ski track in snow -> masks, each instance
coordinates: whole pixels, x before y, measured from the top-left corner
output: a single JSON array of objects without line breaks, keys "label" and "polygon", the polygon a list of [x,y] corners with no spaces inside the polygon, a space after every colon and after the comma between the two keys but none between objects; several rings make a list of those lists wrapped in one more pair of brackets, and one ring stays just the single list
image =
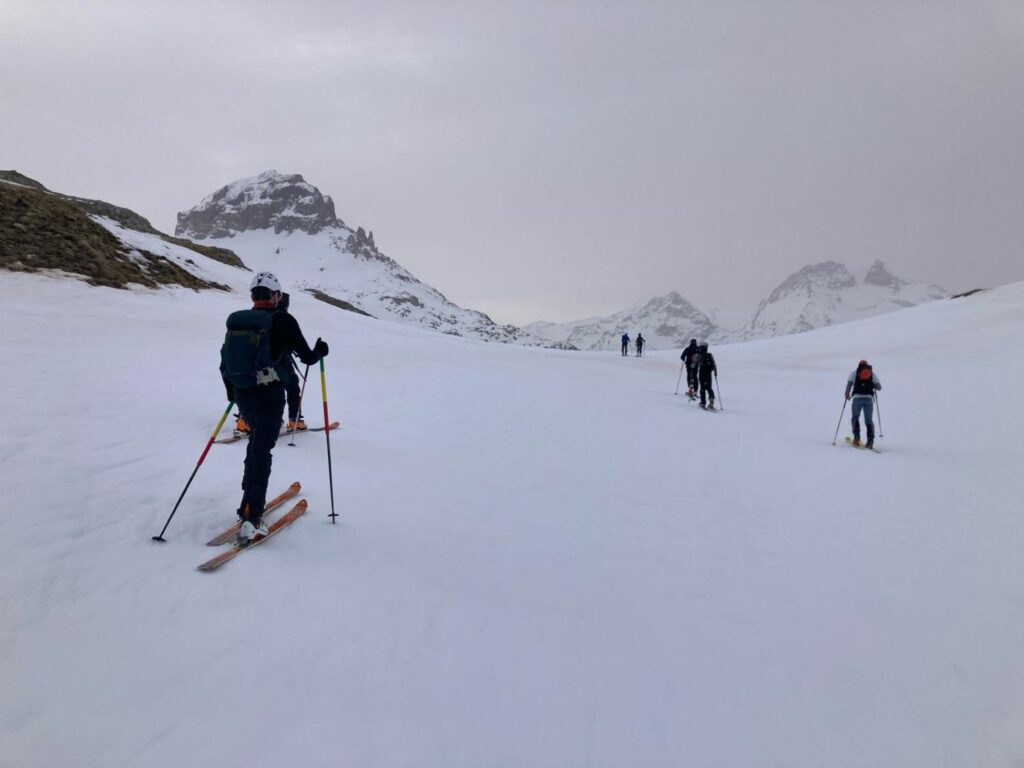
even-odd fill
[{"label": "ski track in snow", "polygon": [[[91,289],[76,281],[4,273],[0,286],[7,350],[0,363],[8,420],[0,445],[5,484],[0,556],[0,765],[25,766],[384,766],[571,765],[1004,766],[1024,761],[1024,530],[1017,383],[1024,372],[1024,284],[801,335],[715,348],[725,410],[706,415],[675,390],[678,350],[641,358],[490,345],[355,316],[293,292],[293,310],[308,338],[326,338],[330,416],[343,424],[331,437],[338,525],[331,525],[323,433],[277,441],[270,492],[300,479],[311,509],[287,531],[209,575],[194,568],[217,552],[204,543],[233,520],[245,443],[213,446],[161,544],[153,543],[225,406],[217,367],[224,317],[240,303],[239,294]],[[831,446],[846,377],[861,356],[870,359],[883,384],[881,456],[847,447],[849,408],[835,448]],[[319,424],[319,380],[311,376],[304,412]]]}]

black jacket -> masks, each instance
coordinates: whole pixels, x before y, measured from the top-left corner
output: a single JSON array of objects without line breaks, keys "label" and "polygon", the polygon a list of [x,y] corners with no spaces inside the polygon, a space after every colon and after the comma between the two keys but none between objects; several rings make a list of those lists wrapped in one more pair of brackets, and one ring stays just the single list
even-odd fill
[{"label": "black jacket", "polygon": [[[297,355],[304,364],[312,365],[318,362],[319,358],[308,345],[295,318],[285,311],[278,311],[274,309],[263,309],[272,313],[269,342],[271,359],[278,360],[285,356]],[[223,378],[228,400],[235,401],[233,384]],[[276,382],[266,386],[276,386]],[[280,382],[280,386],[284,386],[284,382]]]},{"label": "black jacket", "polygon": [[709,352],[702,352],[700,356],[698,371],[698,377],[703,380],[710,380],[713,373],[717,372],[716,364],[713,355]]},{"label": "black jacket", "polygon": [[685,363],[687,367],[691,367],[693,356],[698,352],[698,345],[692,342],[682,353],[681,360]]}]

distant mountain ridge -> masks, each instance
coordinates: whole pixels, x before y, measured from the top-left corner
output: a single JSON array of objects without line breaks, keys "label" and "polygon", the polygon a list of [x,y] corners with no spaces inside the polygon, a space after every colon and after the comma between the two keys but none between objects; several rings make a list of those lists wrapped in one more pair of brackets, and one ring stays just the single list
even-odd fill
[{"label": "distant mountain ridge", "polygon": [[287,287],[306,290],[321,297],[347,303],[372,316],[394,320],[454,335],[495,342],[542,346],[566,346],[531,334],[513,325],[500,325],[482,312],[457,306],[434,288],[422,282],[377,247],[373,234],[360,227],[352,228],[336,215],[333,200],[297,174],[283,174],[271,169],[256,176],[231,182],[205,198],[196,206],[178,214],[176,232],[203,243],[227,241],[253,269],[273,270]]},{"label": "distant mountain ridge", "polygon": [[196,289],[238,290],[250,268],[275,270],[289,290],[302,290],[336,306],[445,333],[494,342],[596,350],[617,350],[621,333],[643,333],[651,349],[684,346],[691,337],[716,343],[789,334],[884,313],[949,296],[942,287],[897,278],[879,260],[863,271],[830,260],[806,266],[784,279],[743,323],[717,323],[718,311],[705,312],[674,290],[610,315],[566,323],[537,322],[522,328],[496,323],[484,313],[457,306],[435,289],[422,282],[378,248],[372,231],[350,227],[335,213],[334,201],[298,175],[270,171],[220,187],[191,209],[178,214],[177,238],[161,233],[136,212],[109,203],[56,193],[18,171],[0,171],[0,270],[75,274],[95,285],[116,287],[176,285]]},{"label": "distant mountain ridge", "polygon": [[947,297],[949,292],[936,285],[906,281],[895,276],[878,260],[866,270],[856,273],[844,265],[833,261],[826,261],[804,267],[788,276],[761,302],[746,321],[730,327],[716,323],[711,313],[706,313],[674,291],[604,317],[594,317],[566,323],[537,322],[524,326],[525,330],[545,338],[563,340],[582,350],[617,350],[621,333],[643,333],[650,349],[682,347],[692,338],[718,343],[798,333],[841,322],[865,318]]},{"label": "distant mountain ridge", "polygon": [[876,260],[867,271],[858,276],[844,265],[831,261],[810,265],[795,272],[774,289],[767,299],[761,302],[746,326],[732,335],[736,338],[749,339],[797,333],[846,321],[865,318],[947,297],[949,293],[939,286],[902,280],[888,271],[880,260]]},{"label": "distant mountain ridge", "polygon": [[705,339],[716,335],[718,330],[711,318],[675,291],[663,296],[653,298],[608,316],[567,323],[553,323],[539,322],[524,326],[524,330],[546,338],[565,342],[579,349],[594,350],[618,349],[621,335],[626,331],[631,337],[638,331],[642,332],[651,349],[685,346],[692,337]]}]

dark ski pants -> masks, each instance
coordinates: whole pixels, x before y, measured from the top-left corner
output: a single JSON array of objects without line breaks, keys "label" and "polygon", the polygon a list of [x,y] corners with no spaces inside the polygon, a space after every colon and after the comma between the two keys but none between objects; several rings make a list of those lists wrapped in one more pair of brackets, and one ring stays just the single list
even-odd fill
[{"label": "dark ski pants", "polygon": [[627,356],[628,354],[628,344],[623,343],[621,348],[621,352],[622,356]]},{"label": "dark ski pants", "polygon": [[288,413],[289,420],[294,420],[300,415],[300,378],[297,372],[292,370],[291,374],[288,379],[286,386]]},{"label": "dark ski pants", "polygon": [[860,427],[859,420],[862,412],[863,412],[867,435],[867,442],[873,443],[874,435],[873,412],[873,398],[868,396],[854,396],[851,402],[853,435],[855,439],[860,439]]},{"label": "dark ski pants", "polygon": [[643,346],[638,344],[636,352],[636,356],[642,356],[643,352]]},{"label": "dark ski pants", "polygon": [[256,525],[260,520],[264,510],[272,462],[271,452],[279,435],[285,403],[285,388],[279,382],[245,389],[236,389],[236,402],[242,416],[250,426],[251,432],[247,446],[242,483],[243,496],[239,512]]},{"label": "dark ski pants", "polygon": [[713,406],[715,397],[711,378],[699,380],[700,396],[701,405],[706,405],[706,395]]},{"label": "dark ski pants", "polygon": [[698,389],[698,377],[696,368],[687,366],[687,378],[688,390],[692,390],[695,394]]}]

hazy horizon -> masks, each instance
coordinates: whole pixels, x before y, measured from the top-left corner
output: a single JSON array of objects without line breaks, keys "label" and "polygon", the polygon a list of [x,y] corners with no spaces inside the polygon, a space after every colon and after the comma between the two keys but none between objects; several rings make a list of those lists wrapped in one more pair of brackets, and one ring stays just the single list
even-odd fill
[{"label": "hazy horizon", "polygon": [[631,4],[610,2],[386,4],[222,2],[198,10],[170,2],[11,0],[0,7],[0,63],[10,75],[0,86],[2,166],[16,169],[56,190],[129,207],[171,232],[177,215],[226,183],[273,168],[302,176],[332,198],[342,220],[374,231],[379,248],[454,301],[505,322],[564,321],[611,313],[674,289],[702,309],[750,310],[794,269],[830,259],[861,269],[879,258],[900,278],[937,283],[954,292],[1023,279],[1024,99],[1018,80],[1024,68],[1024,5],[1007,1],[858,3],[840,6],[797,0],[766,6],[752,2]]}]

